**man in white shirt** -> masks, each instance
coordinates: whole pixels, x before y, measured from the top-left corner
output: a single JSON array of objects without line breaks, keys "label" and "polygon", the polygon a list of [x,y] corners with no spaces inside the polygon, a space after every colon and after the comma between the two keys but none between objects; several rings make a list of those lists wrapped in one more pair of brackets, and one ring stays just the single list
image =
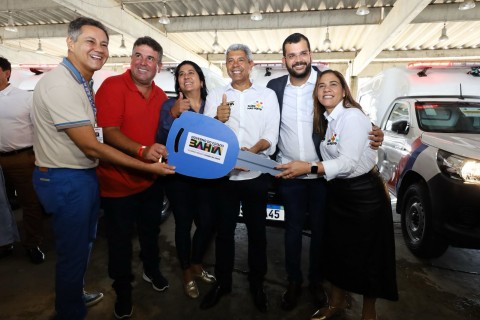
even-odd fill
[{"label": "man in white shirt", "polygon": [[35,156],[33,150],[33,126],[31,118],[32,100],[32,93],[13,87],[9,82],[11,71],[11,63],[5,58],[0,56],[0,164],[7,180],[11,182],[16,191],[23,214],[23,226],[25,235],[22,241],[31,262],[37,264],[44,262],[45,256],[39,247],[44,237],[43,226],[44,214],[32,184],[32,175],[34,168]]},{"label": "man in white shirt", "polygon": [[[269,180],[269,176],[255,171],[247,171],[237,168],[232,171],[229,176],[220,179],[215,200],[218,207],[216,211],[217,234],[216,239],[216,253],[215,274],[218,281],[207,294],[200,305],[202,309],[210,308],[217,304],[220,298],[232,290],[232,274],[234,263],[234,234],[241,201],[243,215],[248,232],[248,256],[250,289],[255,306],[262,312],[267,312],[267,298],[263,285],[264,277],[267,271],[266,244],[266,209]],[[254,65],[252,52],[247,46],[240,44],[233,44],[226,51],[226,68],[232,81],[229,85],[212,90],[207,97],[204,115],[213,117],[226,124],[236,133],[241,149],[249,151],[267,157],[273,154],[277,143],[280,116],[277,98],[272,90],[253,84],[250,79],[250,73]]]}]

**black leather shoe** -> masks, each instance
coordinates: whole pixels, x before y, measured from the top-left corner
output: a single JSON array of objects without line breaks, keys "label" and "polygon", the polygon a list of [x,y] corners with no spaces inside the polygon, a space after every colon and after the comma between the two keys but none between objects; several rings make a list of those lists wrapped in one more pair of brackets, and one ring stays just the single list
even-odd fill
[{"label": "black leather shoe", "polygon": [[251,287],[250,289],[253,299],[255,305],[258,310],[263,313],[267,312],[268,306],[268,299],[265,290],[263,286],[262,286],[255,287]]},{"label": "black leather shoe", "polygon": [[286,291],[283,294],[281,304],[282,309],[287,311],[291,310],[295,308],[297,304],[298,297],[300,297],[302,290],[300,283],[290,282],[288,286]]},{"label": "black leather shoe", "polygon": [[231,288],[224,288],[222,287],[218,284],[214,284],[208,293],[206,294],[201,303],[200,306],[201,309],[208,309],[214,307],[219,301],[222,296],[231,292]]},{"label": "black leather shoe", "polygon": [[33,264],[40,264],[44,262],[45,260],[45,256],[38,246],[34,247],[25,249],[30,260]]},{"label": "black leather shoe", "polygon": [[309,290],[312,296],[314,304],[319,308],[323,307],[323,306],[327,305],[328,301],[328,297],[324,288],[322,284],[320,283],[316,283],[318,284],[310,284],[309,286]]},{"label": "black leather shoe", "polygon": [[8,256],[12,255],[13,251],[13,244],[9,244],[0,247],[0,259]]}]

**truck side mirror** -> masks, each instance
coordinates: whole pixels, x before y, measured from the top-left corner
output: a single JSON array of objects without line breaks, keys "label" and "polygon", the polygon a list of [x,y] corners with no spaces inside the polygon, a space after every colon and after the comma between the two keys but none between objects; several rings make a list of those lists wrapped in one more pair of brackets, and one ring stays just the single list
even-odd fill
[{"label": "truck side mirror", "polygon": [[409,130],[409,124],[407,120],[402,120],[392,123],[391,130],[391,131],[395,132],[399,134],[407,134]]}]

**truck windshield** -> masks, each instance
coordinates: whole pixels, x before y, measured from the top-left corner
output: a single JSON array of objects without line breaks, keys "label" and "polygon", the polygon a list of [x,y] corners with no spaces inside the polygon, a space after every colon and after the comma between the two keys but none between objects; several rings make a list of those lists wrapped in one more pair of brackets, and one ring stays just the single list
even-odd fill
[{"label": "truck windshield", "polygon": [[421,130],[429,132],[460,133],[480,133],[480,104],[474,103],[452,102],[424,101],[415,103],[415,108],[419,126]]}]

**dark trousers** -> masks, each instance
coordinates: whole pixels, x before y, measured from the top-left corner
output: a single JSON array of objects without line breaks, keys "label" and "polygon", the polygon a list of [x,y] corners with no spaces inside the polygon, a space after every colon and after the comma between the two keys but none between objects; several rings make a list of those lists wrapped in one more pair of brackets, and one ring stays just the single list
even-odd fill
[{"label": "dark trousers", "polygon": [[55,295],[56,319],[63,320],[80,320],[86,317],[87,311],[83,297],[84,277],[96,233],[100,202],[98,182],[95,169],[50,169],[41,171],[36,167],[33,176],[33,182],[40,201],[48,214],[52,214],[53,226],[57,257],[55,283]]},{"label": "dark trousers", "polygon": [[23,227],[24,231],[23,245],[28,248],[40,245],[44,236],[43,227],[44,215],[43,210],[33,186],[32,181],[32,177],[35,166],[35,156],[32,148],[16,154],[5,156],[0,156],[0,166],[2,167],[5,178],[10,181],[17,193],[19,202],[23,212]]},{"label": "dark trousers", "polygon": [[239,213],[241,201],[244,219],[248,233],[248,254],[249,276],[250,285],[255,286],[260,285],[263,281],[267,271],[266,242],[266,209],[268,193],[268,187],[269,177],[266,175],[262,175],[254,179],[239,181],[233,181],[223,178],[216,189],[217,195],[215,199],[217,206],[215,210],[216,226],[217,235],[215,243],[216,253],[215,275],[220,286],[227,288],[231,288],[232,284],[232,274],[234,265],[235,247],[234,239],[236,224]]},{"label": "dark trousers", "polygon": [[108,248],[108,269],[109,275],[114,281],[113,286],[118,295],[130,295],[131,289],[131,283],[134,278],[131,267],[132,255],[132,239],[134,232],[134,226],[136,225],[141,250],[140,257],[143,263],[144,271],[149,274],[158,272],[160,259],[159,254],[158,237],[160,230],[161,213],[164,193],[162,186],[158,179],[154,184],[142,192],[128,196],[115,198],[106,197],[102,197],[102,205],[104,210]]},{"label": "dark trousers", "polygon": [[323,280],[323,275],[321,262],[322,252],[322,247],[325,219],[326,195],[326,184],[324,179],[296,179],[292,180],[281,180],[279,188],[285,210],[285,261],[288,280],[290,282],[303,283],[303,278],[301,267],[302,237],[303,228],[308,218],[311,230],[309,268],[309,273],[308,277],[311,284],[315,284]]},{"label": "dark trousers", "polygon": [[[183,271],[187,269],[193,264],[202,264],[204,255],[212,239],[214,226],[213,221],[213,213],[211,207],[212,199],[212,186],[217,180],[198,179],[178,174],[166,178],[166,193],[171,205],[175,221],[175,242],[178,258]],[[194,222],[196,227],[193,236],[191,236],[191,230]]]}]

